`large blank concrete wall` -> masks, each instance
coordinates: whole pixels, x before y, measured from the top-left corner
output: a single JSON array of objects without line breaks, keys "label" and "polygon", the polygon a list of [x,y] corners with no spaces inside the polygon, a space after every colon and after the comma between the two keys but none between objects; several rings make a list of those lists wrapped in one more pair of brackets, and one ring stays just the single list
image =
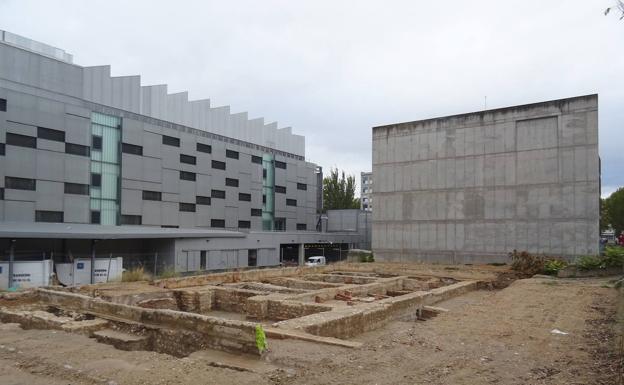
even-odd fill
[{"label": "large blank concrete wall", "polygon": [[515,249],[538,253],[571,257],[598,253],[599,186],[598,120],[597,94],[580,97],[373,128],[373,176],[376,187],[373,194],[376,207],[373,213],[373,249],[377,260],[420,260],[463,263],[485,261],[507,261],[507,253]]}]

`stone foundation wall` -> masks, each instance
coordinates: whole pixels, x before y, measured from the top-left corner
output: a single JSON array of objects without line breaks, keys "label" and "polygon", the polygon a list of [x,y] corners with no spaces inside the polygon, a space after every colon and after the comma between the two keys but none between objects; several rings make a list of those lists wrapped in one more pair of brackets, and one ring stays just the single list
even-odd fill
[{"label": "stone foundation wall", "polygon": [[255,324],[250,322],[227,320],[198,314],[169,310],[146,309],[138,307],[120,304],[116,304],[78,294],[38,289],[37,291],[40,301],[65,309],[94,314],[103,318],[110,317],[141,323],[149,327],[165,328],[175,332],[179,332],[181,336],[188,333],[195,334],[195,338],[200,337],[203,346],[236,353],[243,353],[258,354],[255,341]]}]

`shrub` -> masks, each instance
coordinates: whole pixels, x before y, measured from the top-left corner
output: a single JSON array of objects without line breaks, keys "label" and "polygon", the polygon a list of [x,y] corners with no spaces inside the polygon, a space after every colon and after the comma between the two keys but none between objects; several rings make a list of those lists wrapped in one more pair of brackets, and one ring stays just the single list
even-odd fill
[{"label": "shrub", "polygon": [[125,282],[130,282],[150,280],[150,275],[145,272],[143,267],[136,267],[129,270],[125,270],[122,275],[122,281]]},{"label": "shrub", "polygon": [[567,266],[569,264],[565,261],[560,259],[549,259],[545,261],[544,266],[544,273],[550,275],[557,275],[558,271],[559,271]]},{"label": "shrub", "polygon": [[368,263],[370,262],[374,262],[374,257],[372,253],[369,254],[363,253],[361,254],[360,255],[360,262]]},{"label": "shrub", "polygon": [[161,279],[171,278],[175,278],[180,276],[180,273],[176,272],[174,267],[170,266],[167,266],[159,275],[158,273],[158,278]]},{"label": "shrub", "polygon": [[543,272],[545,262],[543,257],[539,256],[535,256],[531,254],[526,251],[519,252],[516,250],[509,254],[512,261],[511,269],[517,271],[524,275],[531,276]]},{"label": "shrub", "polygon": [[588,255],[586,256],[582,256],[578,258],[575,264],[578,268],[582,270],[586,270],[601,269],[606,267],[605,260],[597,256]]},{"label": "shrub", "polygon": [[603,259],[606,267],[622,267],[624,264],[624,247],[616,246],[606,247]]}]

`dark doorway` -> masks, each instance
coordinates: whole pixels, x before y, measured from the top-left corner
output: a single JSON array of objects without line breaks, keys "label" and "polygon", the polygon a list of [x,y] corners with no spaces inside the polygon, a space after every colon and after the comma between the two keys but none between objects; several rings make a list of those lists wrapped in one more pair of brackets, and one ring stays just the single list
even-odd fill
[{"label": "dark doorway", "polygon": [[257,249],[249,249],[248,252],[248,266],[253,267],[253,266],[257,266]]}]

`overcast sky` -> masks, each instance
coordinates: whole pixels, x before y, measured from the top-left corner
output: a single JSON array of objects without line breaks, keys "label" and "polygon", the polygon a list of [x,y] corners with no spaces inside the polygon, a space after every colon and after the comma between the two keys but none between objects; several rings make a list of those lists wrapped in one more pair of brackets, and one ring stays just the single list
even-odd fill
[{"label": "overcast sky", "polygon": [[230,105],[232,112],[248,111],[250,117],[264,117],[266,122],[277,121],[280,127],[293,126],[293,132],[306,136],[306,158],[325,168],[337,167],[355,175],[371,169],[371,130],[372,126],[482,110],[486,94],[488,109],[599,92],[599,118],[603,197],[624,183],[624,48],[624,23],[614,14],[605,17],[602,12],[616,0],[548,0],[439,2],[425,1],[256,1],[114,1],[54,1],[0,0],[0,28],[65,49],[79,65],[111,64],[113,76],[141,74],[143,85],[168,83],[170,93],[188,90],[190,99],[210,98],[213,106]]}]

